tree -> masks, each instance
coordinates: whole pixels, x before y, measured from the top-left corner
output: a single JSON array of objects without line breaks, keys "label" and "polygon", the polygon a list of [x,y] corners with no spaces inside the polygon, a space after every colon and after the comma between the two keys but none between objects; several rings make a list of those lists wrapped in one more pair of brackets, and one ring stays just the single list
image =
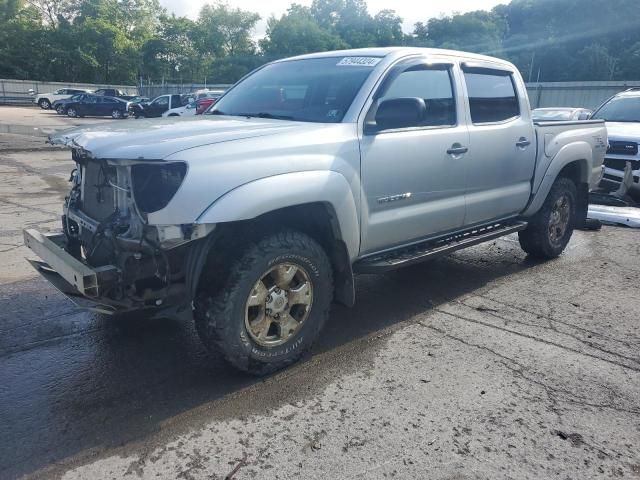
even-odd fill
[{"label": "tree", "polygon": [[426,46],[446,48],[497,55],[502,53],[503,40],[507,31],[507,25],[505,19],[491,12],[481,11],[477,11],[454,16],[429,19],[426,25],[422,23],[415,24],[414,37]]},{"label": "tree", "polygon": [[323,51],[348,47],[338,36],[322,28],[313,17],[309,8],[293,4],[286,14],[282,15],[280,19],[273,17],[269,18],[265,38],[260,41],[260,47],[265,54],[272,57],[292,56],[317,51]]},{"label": "tree", "polygon": [[212,5],[205,5],[201,10],[197,21],[198,29],[199,48],[201,52],[211,53],[216,56],[224,56],[251,55],[255,54],[256,46],[252,38],[252,33],[260,17],[258,14],[242,10],[238,8],[231,8],[225,4],[217,3]]},{"label": "tree", "polygon": [[383,10],[374,16],[373,21],[373,25],[375,41],[377,46],[386,46],[401,45],[405,43],[405,38],[402,29],[402,18],[396,15],[395,10]]}]

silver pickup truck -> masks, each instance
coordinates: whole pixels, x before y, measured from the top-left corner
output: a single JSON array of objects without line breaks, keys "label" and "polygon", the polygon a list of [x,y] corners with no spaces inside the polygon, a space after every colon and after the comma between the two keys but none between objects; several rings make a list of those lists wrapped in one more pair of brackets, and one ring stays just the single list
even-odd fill
[{"label": "silver pickup truck", "polygon": [[105,313],[147,310],[155,315],[194,318],[197,331],[208,348],[221,350],[233,366],[259,375],[295,362],[315,341],[328,315],[332,300],[351,306],[355,301],[354,274],[383,272],[517,232],[522,248],[530,255],[549,259],[559,256],[586,215],[588,191],[600,181],[608,136],[603,121],[532,123],[525,85],[514,65],[499,59],[453,51],[406,48],[384,48],[320,53],[282,60],[263,66],[239,81],[201,118],[129,122],[71,130],[50,138],[53,143],[69,145],[77,167],[71,175],[71,188],[65,202],[61,233],[24,232],[25,242],[42,260],[31,262],[50,281],[81,305]]}]

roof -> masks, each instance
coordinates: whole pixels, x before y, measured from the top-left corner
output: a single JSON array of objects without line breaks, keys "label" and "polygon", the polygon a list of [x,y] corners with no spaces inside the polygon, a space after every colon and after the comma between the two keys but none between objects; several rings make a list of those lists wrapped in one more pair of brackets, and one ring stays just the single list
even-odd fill
[{"label": "roof", "polygon": [[617,96],[637,97],[640,96],[640,88],[636,87],[635,88],[631,88],[625,91],[619,93],[615,96]]},{"label": "roof", "polygon": [[431,48],[409,47],[377,47],[373,48],[366,48],[318,52],[279,60],[282,61],[317,58],[349,56],[365,56],[382,57],[393,56],[399,58],[405,56],[418,54],[429,55],[446,55],[450,56],[502,64],[513,68],[513,65],[508,61],[493,57],[472,53],[453,50]]}]

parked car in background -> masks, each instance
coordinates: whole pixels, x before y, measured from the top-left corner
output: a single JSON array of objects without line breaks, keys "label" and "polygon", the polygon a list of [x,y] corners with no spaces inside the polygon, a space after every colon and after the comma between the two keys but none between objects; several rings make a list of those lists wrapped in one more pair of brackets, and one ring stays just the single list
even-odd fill
[{"label": "parked car in background", "polygon": [[53,102],[51,108],[61,115],[66,115],[67,111],[66,107],[69,103],[73,103],[82,100],[86,97],[92,95],[88,93],[83,93],[79,94],[76,94],[68,98],[60,99]]},{"label": "parked car in background", "polygon": [[196,100],[196,114],[199,115],[203,113],[221,97],[224,92],[212,92]]},{"label": "parked car in background", "polygon": [[192,116],[196,114],[196,103],[191,97],[191,101],[185,105],[175,108],[168,110],[162,114],[162,117],[188,116]]},{"label": "parked car in background", "polygon": [[626,163],[631,163],[633,181],[629,189],[629,194],[637,198],[640,192],[640,88],[633,88],[623,92],[619,93],[608,100],[593,113],[592,118],[596,119],[605,120],[608,133],[609,145],[604,162],[605,166],[603,185],[617,188],[623,180]]},{"label": "parked car in background", "polygon": [[189,95],[173,94],[169,94],[156,97],[150,102],[131,103],[129,109],[130,114],[137,118],[143,117],[146,118],[161,117],[166,111],[184,106],[189,103]]},{"label": "parked car in background", "polygon": [[66,99],[76,94],[87,93],[91,93],[92,91],[88,89],[82,89],[64,88],[55,91],[51,93],[38,94],[34,96],[33,102],[42,108],[46,110],[51,108],[52,104],[57,100]]},{"label": "parked car in background", "polygon": [[562,107],[546,107],[544,108],[539,108],[532,110],[532,117],[533,121],[573,121],[588,120],[592,114],[591,110],[584,108]]},{"label": "parked car in background", "polygon": [[110,116],[115,119],[127,118],[129,115],[129,103],[119,98],[93,95],[87,95],[77,101],[68,103],[66,106],[67,116],[72,117],[97,116]]},{"label": "parked car in background", "polygon": [[113,88],[103,88],[95,91],[94,94],[99,96],[103,96],[114,97],[129,101],[138,96],[136,95],[128,95],[121,90]]},{"label": "parked car in background", "polygon": [[151,99],[149,97],[141,96],[134,96],[128,101],[131,103],[136,103],[149,102]]},{"label": "parked car in background", "polygon": [[76,165],[59,232],[45,234],[29,228],[24,233],[25,242],[44,262],[33,262],[43,275],[72,297],[103,312],[153,311],[156,316],[192,318],[202,342],[242,370],[261,375],[290,365],[310,349],[327,319],[333,300],[351,306],[355,301],[354,273],[378,273],[409,265],[517,232],[522,249],[535,258],[552,259],[564,252],[575,227],[585,223],[589,189],[600,181],[608,137],[604,121],[532,123],[525,84],[516,66],[500,59],[449,50],[406,48],[375,48],[317,53],[273,62],[251,73],[226,93],[202,119],[170,119],[133,126],[87,126],[55,134],[48,141],[69,146]]}]

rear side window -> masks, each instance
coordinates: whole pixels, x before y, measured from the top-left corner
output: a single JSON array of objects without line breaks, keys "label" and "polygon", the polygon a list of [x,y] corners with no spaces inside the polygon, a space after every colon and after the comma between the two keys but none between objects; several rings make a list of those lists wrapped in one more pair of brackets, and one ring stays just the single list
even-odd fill
[{"label": "rear side window", "polygon": [[398,75],[390,84],[380,99],[380,101],[398,98],[415,97],[424,99],[426,106],[426,116],[418,126],[451,126],[456,124],[456,114],[454,97],[450,73],[448,68],[429,68],[425,66],[419,65],[407,69]]},{"label": "rear side window", "polygon": [[487,71],[465,71],[464,75],[469,99],[471,117],[473,124],[501,122],[519,116],[519,104],[511,74],[507,72]]}]

